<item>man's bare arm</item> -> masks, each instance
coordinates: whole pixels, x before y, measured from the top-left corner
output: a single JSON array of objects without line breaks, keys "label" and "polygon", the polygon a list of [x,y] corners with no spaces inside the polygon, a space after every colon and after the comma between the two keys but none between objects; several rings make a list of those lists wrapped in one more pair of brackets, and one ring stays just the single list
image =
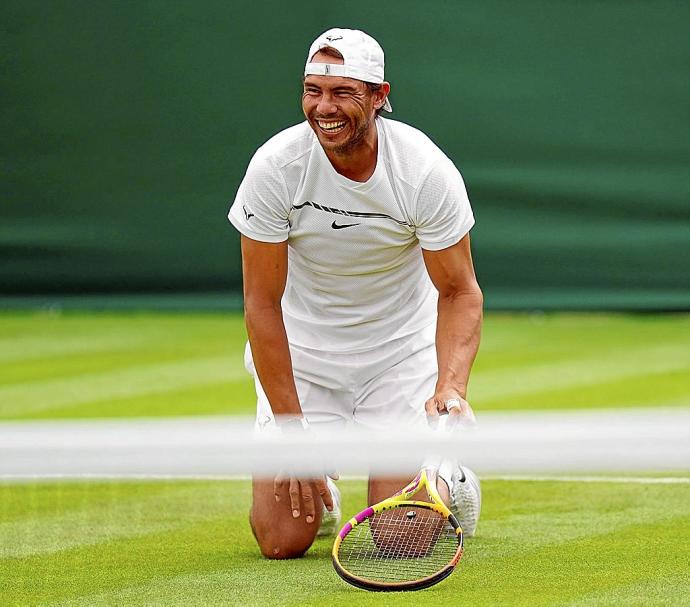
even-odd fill
[{"label": "man's bare arm", "polygon": [[[282,315],[281,302],[287,278],[287,242],[277,243],[265,243],[241,236],[243,272],[245,319],[255,368],[275,416],[302,417],[301,408],[295,384],[288,342]],[[273,489],[276,502],[287,487],[292,517],[300,517],[303,503],[307,524],[316,521],[316,509],[321,504],[316,498],[317,494],[330,512],[333,508],[333,500],[324,477],[301,480],[287,472],[274,478]]]},{"label": "man's bare arm", "polygon": [[[465,400],[470,372],[479,346],[482,317],[483,296],[476,279],[472,261],[469,235],[455,245],[439,251],[423,251],[424,260],[431,279],[439,293],[436,345],[439,371],[434,397],[427,402],[427,412],[433,415],[438,410],[443,411],[445,401],[458,398]],[[471,410],[460,412],[471,414]],[[463,401],[463,409],[467,405]]]},{"label": "man's bare arm", "polygon": [[287,278],[287,241],[279,243],[270,243],[260,242],[241,236],[245,320],[254,363],[259,379],[275,415],[301,416],[301,409],[295,385],[288,342],[282,316],[281,301]]}]

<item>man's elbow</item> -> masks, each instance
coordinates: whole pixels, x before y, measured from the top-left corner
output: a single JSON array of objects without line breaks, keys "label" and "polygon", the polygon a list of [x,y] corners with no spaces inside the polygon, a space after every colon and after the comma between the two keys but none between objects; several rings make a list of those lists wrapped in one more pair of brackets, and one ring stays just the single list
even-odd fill
[{"label": "man's elbow", "polygon": [[244,300],[244,313],[245,321],[249,323],[256,319],[260,321],[271,315],[282,316],[281,300],[273,298],[250,296],[245,295]]},{"label": "man's elbow", "polygon": [[475,281],[475,286],[467,295],[467,307],[474,311],[475,315],[480,322],[483,315],[483,307],[484,301],[483,292],[479,286]]},{"label": "man's elbow", "polygon": [[475,280],[474,295],[477,306],[481,309],[483,309],[484,302],[484,298],[483,293],[478,283]]},{"label": "man's elbow", "polygon": [[440,299],[446,302],[456,304],[460,304],[466,307],[482,309],[484,300],[483,293],[478,283],[474,281],[470,284],[463,285],[462,288],[452,289],[440,293]]}]

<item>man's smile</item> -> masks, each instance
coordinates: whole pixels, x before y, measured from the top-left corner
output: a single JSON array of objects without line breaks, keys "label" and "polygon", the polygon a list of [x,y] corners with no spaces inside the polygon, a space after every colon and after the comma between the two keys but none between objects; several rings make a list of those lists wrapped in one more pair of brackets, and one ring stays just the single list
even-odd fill
[{"label": "man's smile", "polygon": [[344,129],[347,124],[347,120],[318,120],[317,118],[316,123],[320,129],[326,133],[338,133]]},{"label": "man's smile", "polygon": [[337,121],[315,120],[320,129],[325,132],[331,134],[337,133],[344,129],[347,123],[346,121]]}]

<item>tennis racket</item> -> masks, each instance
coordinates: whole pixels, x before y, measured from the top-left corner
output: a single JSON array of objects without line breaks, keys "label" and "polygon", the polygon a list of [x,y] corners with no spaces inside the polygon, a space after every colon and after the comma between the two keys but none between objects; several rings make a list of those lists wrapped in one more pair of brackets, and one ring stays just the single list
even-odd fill
[{"label": "tennis racket", "polygon": [[[441,500],[436,488],[436,470],[432,468],[423,468],[413,481],[395,495],[367,508],[348,521],[336,537],[332,551],[332,559],[335,570],[342,579],[359,588],[374,591],[401,591],[427,588],[441,581],[450,575],[463,555],[463,532],[455,517]],[[430,502],[411,500],[413,496],[422,489],[426,489]]]}]

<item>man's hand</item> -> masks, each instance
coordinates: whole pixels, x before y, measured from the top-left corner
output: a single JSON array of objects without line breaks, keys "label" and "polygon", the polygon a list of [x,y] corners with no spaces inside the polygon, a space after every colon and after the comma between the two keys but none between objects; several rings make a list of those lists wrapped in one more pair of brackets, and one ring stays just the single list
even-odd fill
[{"label": "man's hand", "polygon": [[447,413],[449,417],[446,427],[450,429],[454,428],[462,424],[475,425],[476,419],[470,404],[455,390],[449,388],[444,390],[437,390],[433,397],[427,400],[425,404],[425,409],[429,423],[433,428],[437,425],[441,414]]},{"label": "man's hand", "polygon": [[304,511],[306,522],[310,523],[314,522],[316,514],[316,504],[315,495],[319,495],[326,508],[330,513],[333,509],[333,500],[327,484],[326,477],[315,478],[311,479],[301,479],[289,473],[281,473],[274,479],[274,494],[276,502],[280,502],[280,497],[284,487],[288,487],[288,492],[292,514],[294,518],[299,518],[301,514],[300,499],[304,506]]},{"label": "man's hand", "polygon": [[[274,495],[276,502],[280,502],[282,490],[287,487],[293,518],[299,518],[301,514],[300,499],[304,506],[306,523],[314,522],[316,515],[316,502],[315,495],[319,495],[324,505],[330,513],[333,509],[333,500],[326,479],[326,475],[315,478],[300,478],[284,470],[274,478]],[[304,439],[310,436],[310,429],[308,424],[303,416],[283,415],[275,417],[278,427],[283,434],[300,437]],[[326,474],[334,480],[338,479],[338,474],[332,470]]]}]

